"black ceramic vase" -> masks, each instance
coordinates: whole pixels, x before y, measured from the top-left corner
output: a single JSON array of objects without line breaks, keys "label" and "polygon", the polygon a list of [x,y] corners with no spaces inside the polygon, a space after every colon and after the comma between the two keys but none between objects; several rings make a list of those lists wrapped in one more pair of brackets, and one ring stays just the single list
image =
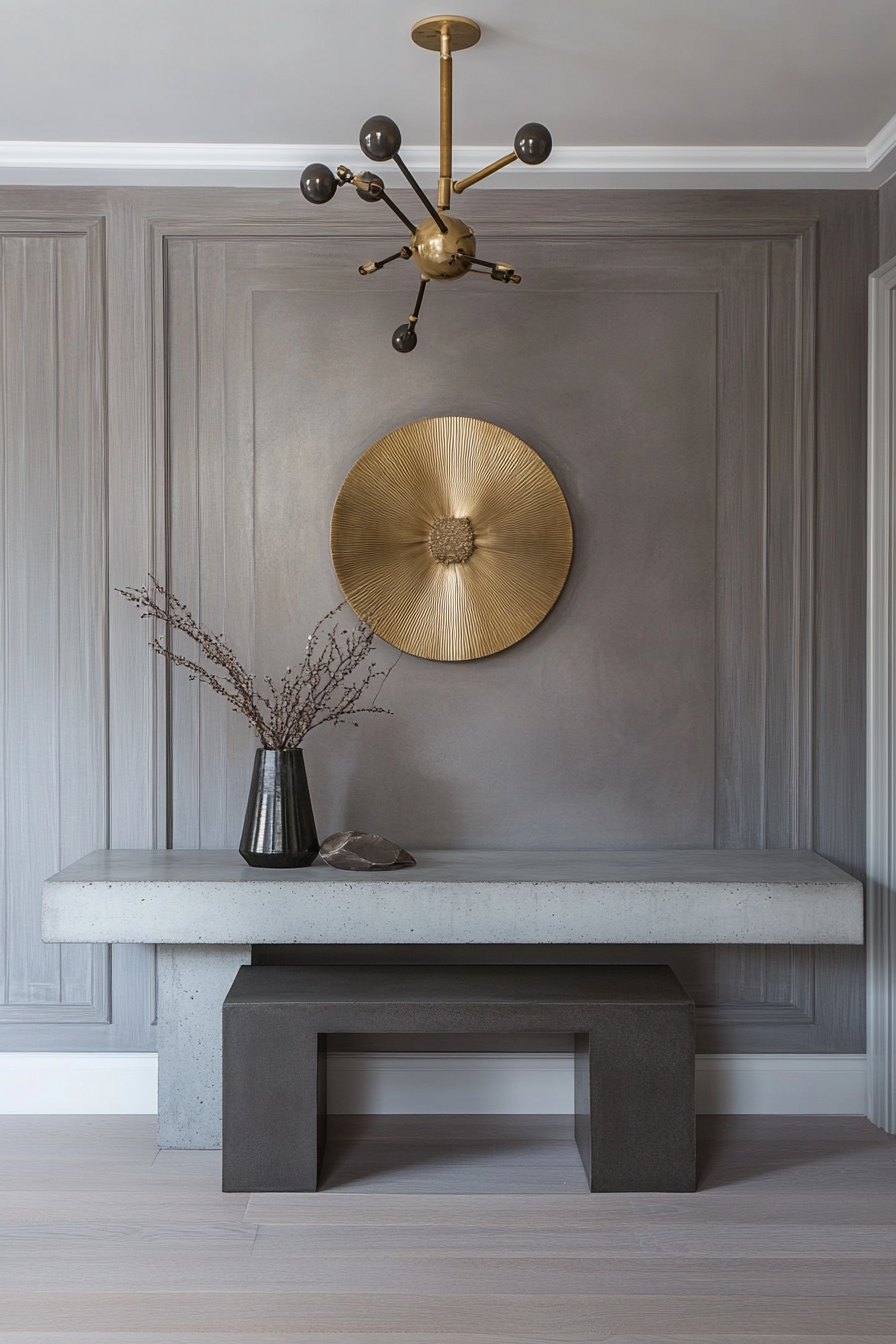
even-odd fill
[{"label": "black ceramic vase", "polygon": [[247,807],[239,851],[244,860],[252,866],[280,868],[304,867],[311,864],[319,852],[319,847],[303,758],[302,749],[278,750],[259,748],[256,753]]}]

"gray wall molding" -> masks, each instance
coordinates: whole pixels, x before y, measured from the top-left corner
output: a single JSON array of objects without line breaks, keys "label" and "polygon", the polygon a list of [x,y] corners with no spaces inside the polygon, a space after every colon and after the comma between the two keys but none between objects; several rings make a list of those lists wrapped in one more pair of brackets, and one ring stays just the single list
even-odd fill
[{"label": "gray wall molding", "polygon": [[125,521],[129,501],[145,511],[152,492],[141,493],[132,455],[142,430],[126,391],[136,369],[148,369],[147,347],[124,336],[138,311],[141,275],[146,269],[145,223],[140,222],[139,267],[122,256],[122,211],[102,193],[0,191],[0,224],[4,264],[2,348],[5,470],[2,611],[6,684],[2,813],[4,876],[1,895],[5,980],[0,999],[0,1049],[99,1050],[152,1049],[153,958],[148,948],[55,947],[39,941],[39,894],[42,878],[93,846],[152,842],[147,831],[122,825],[122,812],[137,803],[140,754],[134,729],[139,704],[133,673],[149,660],[122,629],[110,591],[110,573],[124,549],[133,556],[141,530]]},{"label": "gray wall molding", "polygon": [[896,1133],[896,773],[896,660],[893,653],[896,636],[896,498],[896,353],[896,261],[891,261],[872,275],[870,282],[868,504],[868,656],[867,789],[867,907],[866,916],[868,1117],[890,1133]]},{"label": "gray wall molding", "polygon": [[108,1024],[111,982],[109,949],[100,945],[83,949],[43,947],[35,938],[33,891],[46,864],[68,863],[83,846],[107,844],[107,675],[108,619],[106,585],[104,314],[105,219],[98,217],[59,219],[51,215],[4,219],[0,225],[0,272],[2,276],[3,490],[3,585],[4,783],[2,815],[4,950],[0,1026]]}]

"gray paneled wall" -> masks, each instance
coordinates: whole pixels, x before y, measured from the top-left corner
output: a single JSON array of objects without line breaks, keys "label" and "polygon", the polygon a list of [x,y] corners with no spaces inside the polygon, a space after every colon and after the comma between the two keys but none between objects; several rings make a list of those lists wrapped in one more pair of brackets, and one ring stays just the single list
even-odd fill
[{"label": "gray paneled wall", "polygon": [[3,769],[0,781],[0,912],[3,956],[0,960],[0,1047],[5,1048],[139,1048],[151,1045],[148,959],[143,949],[46,945],[40,939],[40,885],[46,876],[89,850],[109,844],[109,735],[108,516],[105,385],[104,220],[57,217],[0,221],[0,377],[2,384],[0,593]]},{"label": "gray paneled wall", "polygon": [[896,176],[881,188],[879,194],[879,255],[878,264],[883,265],[896,255]]},{"label": "gray paneled wall", "polygon": [[[86,586],[99,617],[60,629],[54,647],[78,661],[80,682],[44,692],[71,719],[71,696],[89,697],[99,726],[79,749],[83,796],[71,812],[72,780],[54,776],[58,815],[70,826],[95,797],[106,831],[84,823],[72,843],[235,845],[254,744],[239,719],[184,678],[155,676],[138,618],[116,597],[109,607],[109,682],[84,683],[108,596],[102,536],[108,531],[110,586],[141,582],[149,566],[168,573],[174,590],[261,672],[277,673],[294,658],[315,618],[340,599],[328,552],[329,519],[337,488],[354,459],[381,433],[425,415],[464,413],[496,421],[522,436],[549,462],[569,500],[577,544],[569,582],[554,611],[526,641],[494,658],[461,665],[401,658],[387,686],[393,716],[311,736],[306,753],[321,833],[348,825],[381,830],[412,846],[810,846],[862,872],[863,475],[866,275],[877,259],[874,193],[471,193],[468,211],[484,249],[509,257],[525,277],[512,292],[471,280],[428,294],[417,352],[396,356],[388,337],[407,311],[414,279],[398,267],[362,281],[356,266],[394,236],[388,219],[341,198],[317,213],[291,191],[6,192],[6,212],[93,213],[108,227],[108,495],[100,434],[83,434],[81,471],[97,481],[99,515],[89,525],[67,482],[60,518],[72,507],[72,558],[49,584],[63,608],[64,583]],[[643,958],[669,957],[701,1002],[703,1049],[861,1049],[862,959],[853,950],[652,949]],[[34,928],[38,875],[21,876],[14,933],[36,970],[25,994],[49,992]],[[147,967],[135,960],[119,998],[136,1040],[150,1018]],[[67,355],[86,398],[102,388],[101,320],[86,355]],[[16,645],[35,666],[45,666],[46,621]],[[25,564],[8,535],[5,554],[44,592],[44,553]],[[40,491],[17,512],[42,531],[50,497]],[[7,404],[17,406],[24,375],[4,356]],[[37,321],[45,346],[57,345],[49,313]],[[4,619],[21,619],[7,581]],[[606,948],[596,958],[629,959],[632,951]]]},{"label": "gray paneled wall", "polygon": [[71,861],[83,851],[106,843],[106,633],[103,409],[97,381],[101,315],[92,303],[101,266],[100,225],[75,233],[4,235],[0,244],[3,406],[2,584],[3,776],[2,838],[4,942],[1,1022],[106,1022],[109,1009],[107,949],[42,945],[34,892],[49,868]]}]

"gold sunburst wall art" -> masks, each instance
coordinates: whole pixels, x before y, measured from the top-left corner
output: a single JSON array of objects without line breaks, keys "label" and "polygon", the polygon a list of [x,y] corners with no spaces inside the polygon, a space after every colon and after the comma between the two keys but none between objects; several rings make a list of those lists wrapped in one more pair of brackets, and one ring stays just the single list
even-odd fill
[{"label": "gold sunburst wall art", "polygon": [[468,417],[440,417],[417,421],[392,431],[365,451],[347,474],[336,501],[331,526],[331,552],[338,581],[352,609],[392,646],[425,659],[452,661],[476,659],[507,649],[531,632],[551,610],[564,585],[572,559],[573,535],[568,507],[556,478],[535,451],[505,428]]}]

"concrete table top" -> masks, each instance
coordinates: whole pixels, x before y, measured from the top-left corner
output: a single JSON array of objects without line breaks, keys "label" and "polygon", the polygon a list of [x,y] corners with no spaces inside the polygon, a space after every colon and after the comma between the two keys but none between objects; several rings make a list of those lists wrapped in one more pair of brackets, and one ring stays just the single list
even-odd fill
[{"label": "concrete table top", "polygon": [[50,878],[43,887],[43,936],[45,941],[236,945],[305,943],[402,944],[429,943],[757,943],[860,944],[863,940],[863,891],[861,883],[813,852],[782,850],[678,850],[636,851],[418,851],[416,867],[381,873],[347,873],[316,863],[308,869],[268,870],[248,867],[236,851],[96,851]]}]

